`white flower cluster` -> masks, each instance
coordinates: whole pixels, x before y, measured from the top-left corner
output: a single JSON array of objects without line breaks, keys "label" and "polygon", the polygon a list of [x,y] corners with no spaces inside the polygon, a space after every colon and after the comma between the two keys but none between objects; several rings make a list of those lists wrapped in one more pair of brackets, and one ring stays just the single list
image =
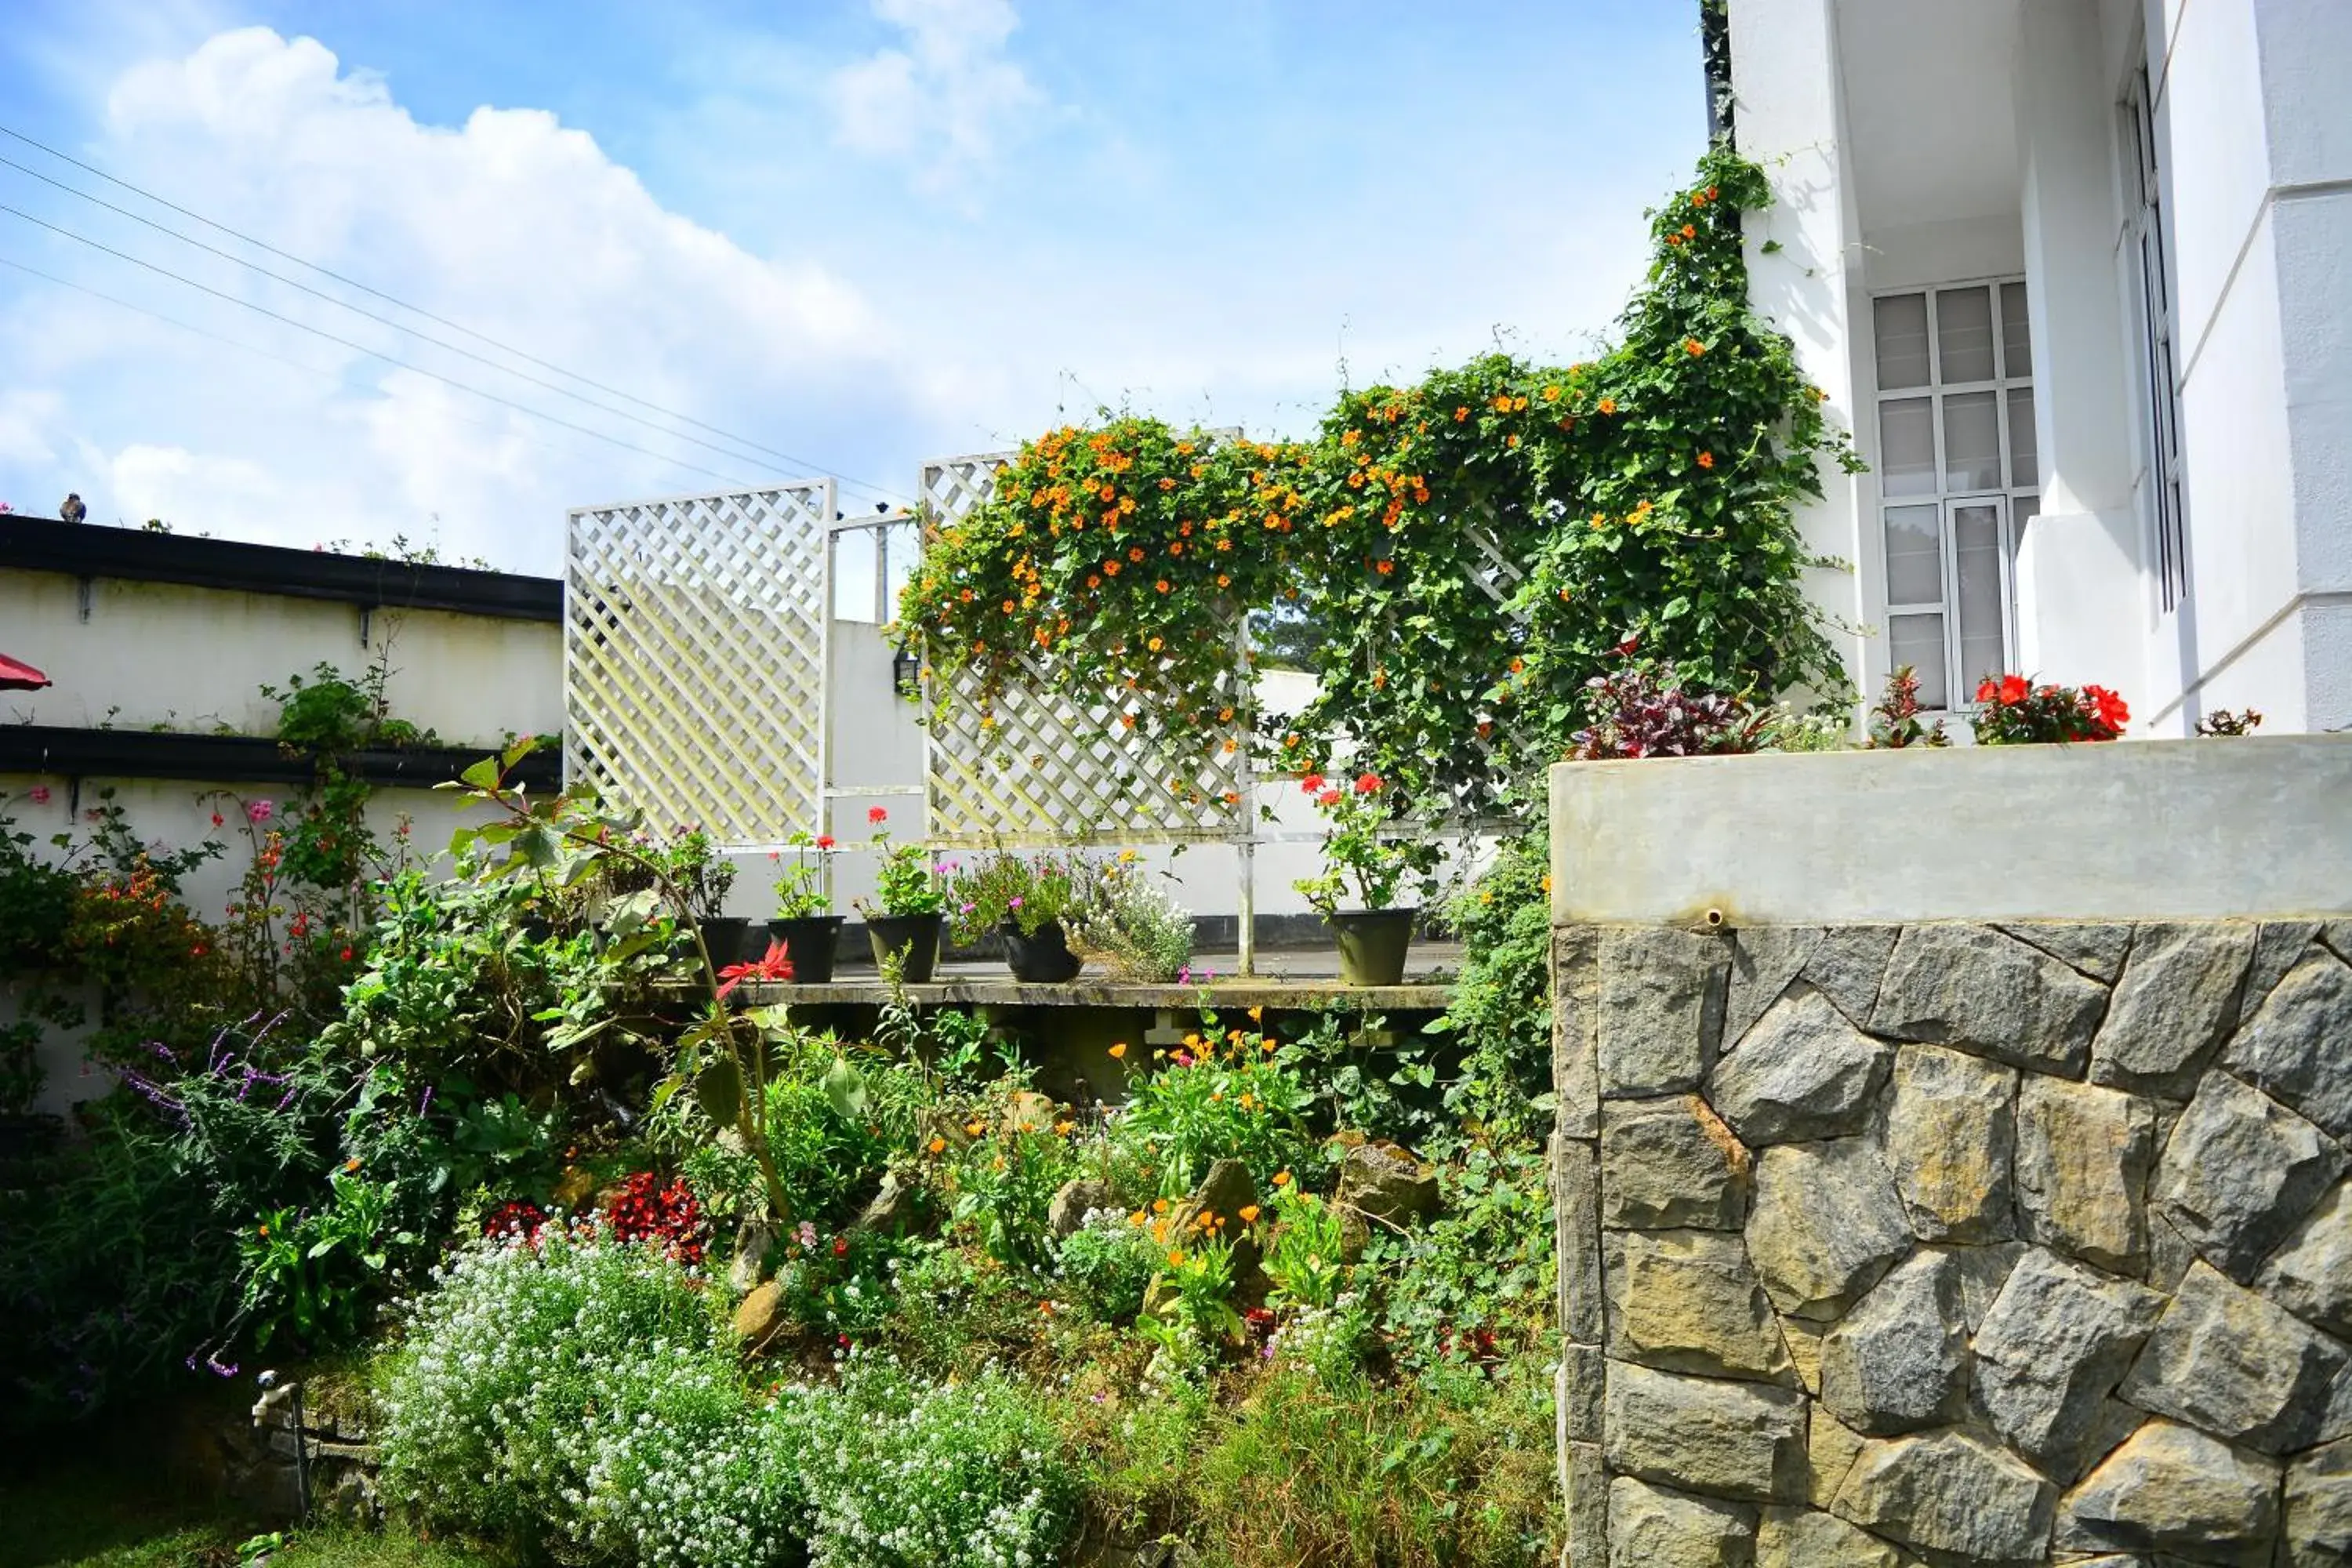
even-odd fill
[{"label": "white flower cluster", "polygon": [[1281,1326],[1268,1342],[1264,1353],[1267,1361],[1310,1371],[1323,1384],[1341,1383],[1358,1374],[1373,1330],[1370,1319],[1360,1297],[1352,1291],[1340,1294],[1330,1308],[1304,1310]]},{"label": "white flower cluster", "polygon": [[781,1387],[757,1401],[745,1387],[733,1336],[710,1289],[656,1249],[550,1225],[535,1244],[513,1238],[465,1249],[410,1311],[404,1347],[384,1363],[379,1394],[386,1493],[465,1527],[525,1542],[551,1556],[674,1568],[751,1568],[785,1560],[804,1542],[813,1568],[1041,1568],[1054,1561],[1074,1519],[1075,1483],[1046,1419],[1014,1384],[992,1369],[972,1382],[933,1384],[880,1359],[850,1354],[839,1387]]}]

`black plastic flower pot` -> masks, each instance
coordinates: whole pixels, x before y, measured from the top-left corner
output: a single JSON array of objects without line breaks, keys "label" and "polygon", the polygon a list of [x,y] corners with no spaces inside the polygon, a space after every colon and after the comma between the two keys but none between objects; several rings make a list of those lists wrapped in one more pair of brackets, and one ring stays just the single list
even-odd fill
[{"label": "black plastic flower pot", "polygon": [[891,955],[902,955],[901,979],[908,984],[930,982],[936,966],[941,934],[942,917],[937,913],[904,916],[869,916],[866,922],[867,935],[877,966]]},{"label": "black plastic flower pot", "polygon": [[1401,984],[1417,917],[1417,908],[1370,910],[1339,910],[1327,917],[1337,939],[1341,983],[1357,986],[1381,986]]},{"label": "black plastic flower pot", "polygon": [[1058,984],[1073,980],[1083,967],[1083,959],[1068,948],[1066,932],[1057,921],[1045,922],[1035,933],[1024,934],[1017,924],[1008,921],[1000,928],[1008,964],[1014,978],[1024,983]]},{"label": "black plastic flower pot", "polygon": [[795,984],[825,984],[833,980],[840,934],[845,920],[843,916],[827,914],[795,917],[768,921],[765,929],[768,941],[783,944],[793,968]]},{"label": "black plastic flower pot", "polygon": [[760,955],[746,952],[750,925],[750,919],[742,917],[721,917],[699,920],[697,923],[704,944],[713,966],[722,967]]}]

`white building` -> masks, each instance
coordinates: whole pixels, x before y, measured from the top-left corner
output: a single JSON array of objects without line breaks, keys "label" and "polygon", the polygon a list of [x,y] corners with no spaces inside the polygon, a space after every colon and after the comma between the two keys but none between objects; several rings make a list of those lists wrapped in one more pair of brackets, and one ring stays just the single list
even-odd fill
[{"label": "white building", "polygon": [[1997,668],[2116,688],[2132,701],[2135,733],[2181,734],[2216,709],[2260,709],[2268,732],[2352,728],[2352,0],[1728,0],[1732,100],[1739,150],[1769,170],[1782,202],[1749,219],[1754,303],[1785,328],[1871,466],[1807,515],[1809,538],[1857,570],[1819,574],[1820,600],[1855,628],[1843,652],[1869,690],[1897,663],[1917,666],[1926,695],[1964,705],[1979,676]]}]

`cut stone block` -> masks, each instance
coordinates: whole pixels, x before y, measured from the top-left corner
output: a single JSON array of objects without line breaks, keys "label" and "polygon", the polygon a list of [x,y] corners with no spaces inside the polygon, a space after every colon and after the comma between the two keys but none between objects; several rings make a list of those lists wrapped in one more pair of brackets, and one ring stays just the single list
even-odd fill
[{"label": "cut stone block", "polygon": [[2141,1286],[2104,1277],[2045,1250],[2035,1249],[2018,1264],[1975,1339],[1976,1384],[1979,1404],[2000,1436],[2048,1472],[2072,1473],[2095,1437],[2105,1399],[2131,1367],[2164,1308],[2163,1297]]},{"label": "cut stone block", "polygon": [[2315,1568],[2321,1564],[2338,1565],[2352,1562],[2352,1438],[2318,1447],[2296,1459],[2288,1469],[2284,1499],[2284,1563],[2287,1568]]},{"label": "cut stone block", "polygon": [[2258,928],[2249,923],[2147,924],[2139,927],[2104,1020],[2093,1043],[2091,1076],[2095,1082],[2178,1100],[2188,1097],[2215,1047],[2236,1022],[2241,991],[2254,948]]},{"label": "cut stone block", "polygon": [[1901,929],[1892,925],[1875,926],[1841,926],[1827,928],[1800,975],[1814,985],[1851,1021],[1864,1026],[1871,1016],[1887,960]]},{"label": "cut stone block", "polygon": [[2111,984],[2119,976],[2133,939],[2133,928],[2126,924],[2054,923],[2002,924],[1997,928],[2043,951],[2093,979]]},{"label": "cut stone block", "polygon": [[2189,1426],[2161,1420],[2147,1422],[2061,1501],[2055,1543],[2062,1550],[2135,1549],[2178,1552],[2196,1562],[2269,1568],[2280,1527],[2280,1464],[2237,1448]]},{"label": "cut stone block", "polygon": [[2017,1074],[2004,1068],[1947,1047],[1906,1046],[1895,1055],[1885,1132],[1886,1157],[1914,1231],[1923,1241],[1975,1243],[2007,1239],[2013,1232],[2011,1182]]},{"label": "cut stone block", "polygon": [[2266,1265],[2258,1280],[2260,1289],[2295,1314],[2339,1336],[2352,1338],[2352,1182],[2338,1182]]},{"label": "cut stone block", "polygon": [[2282,979],[2223,1052],[2223,1064],[2338,1140],[2352,1139],[2352,965],[2316,950]]},{"label": "cut stone block", "polygon": [[2148,1258],[2145,1195],[2156,1157],[2158,1121],[2154,1103],[2118,1090],[2028,1073],[2019,1089],[2014,1175],[2021,1227],[2025,1237],[2120,1274],[2143,1274]]},{"label": "cut stone block", "polygon": [[1746,1234],[1749,1254],[1774,1307],[1784,1314],[1826,1322],[1839,1316],[1912,1248],[1913,1237],[1893,1182],[1877,1152],[1867,1140],[1855,1138],[1820,1143],[1781,1145],[1765,1151],[1759,1163],[1757,1195]]},{"label": "cut stone block", "polygon": [[1764,1509],[1756,1545],[1755,1568],[1904,1568],[1904,1557],[1895,1547],[1830,1514],[1809,1509],[1773,1507]]},{"label": "cut stone block", "polygon": [[1688,1377],[1612,1361],[1608,1369],[1604,1444],[1611,1470],[1667,1486],[1746,1501],[1798,1501],[1807,1491],[1806,1402],[1800,1392],[1755,1384]]},{"label": "cut stone block", "polygon": [[1794,1380],[1791,1359],[1739,1236],[1733,1232],[1685,1231],[1612,1233],[1604,1243],[1610,1356],[1664,1370],[1786,1384]]},{"label": "cut stone block", "polygon": [[1755,1509],[1652,1486],[1627,1476],[1611,1481],[1608,1495],[1610,1568],[1748,1568],[1753,1562],[1757,1521]]},{"label": "cut stone block", "polygon": [[1921,1552],[1948,1553],[1971,1563],[2039,1563],[2048,1550],[2056,1490],[2021,1459],[1968,1433],[1948,1430],[1867,1443],[1840,1489],[1832,1511],[1843,1519]]},{"label": "cut stone block", "polygon": [[1670,929],[1635,928],[1604,931],[1601,943],[1597,1047],[1600,1085],[1603,1098],[1655,1096],[1696,1089],[1717,1047],[1728,966],[1727,948],[1722,940]]},{"label": "cut stone block", "polygon": [[1822,940],[1824,931],[1817,927],[1756,927],[1737,929],[1733,933],[1722,1040],[1724,1052],[1734,1051],[1751,1026],[1778,1000],[1804,966]]},{"label": "cut stone block", "polygon": [[1805,985],[1771,1005],[1733,1052],[1717,1063],[1709,1078],[1708,1100],[1748,1148],[1849,1135],[1862,1131],[1886,1075],[1891,1048],[1863,1035],[1817,990]]},{"label": "cut stone block", "polygon": [[1743,1225],[1753,1184],[1753,1158],[1727,1126],[1695,1094],[1656,1100],[1608,1101],[1601,1110],[1602,1224],[1614,1229],[1689,1228],[1737,1230]]},{"label": "cut stone block", "polygon": [[1969,1384],[1968,1333],[1963,1321],[1957,1266],[1946,1256],[1921,1252],[1889,1273],[1825,1337],[1822,1345],[1821,1401],[1843,1424],[1860,1433],[1885,1436],[1955,1421],[1965,1414]]},{"label": "cut stone block", "polygon": [[1989,926],[1906,926],[1890,958],[1872,1016],[1871,1032],[1894,1038],[1945,1044],[2012,1066],[2079,1078],[2089,1057],[2091,1037],[2106,1005],[2107,989],[2050,956]]},{"label": "cut stone block", "polygon": [[1828,1509],[1869,1439],[1840,1424],[1827,1410],[1817,1405],[1811,1411],[1808,1436],[1808,1474],[1807,1500],[1815,1508]]},{"label": "cut stone block", "polygon": [[2327,1435],[2332,1394],[2347,1361],[2345,1349],[2273,1302],[2237,1284],[2203,1261],[2192,1265],[2118,1392],[2122,1399],[2142,1409],[2189,1424],[2213,1435],[2270,1455],[2285,1454],[2310,1446]]},{"label": "cut stone block", "polygon": [[2308,1121],[2261,1092],[2222,1071],[2209,1072],[2165,1144],[2154,1187],[2154,1205],[2203,1257],[2239,1280],[2251,1280],[2266,1257],[2295,1229],[2345,1168],[2344,1152]]}]

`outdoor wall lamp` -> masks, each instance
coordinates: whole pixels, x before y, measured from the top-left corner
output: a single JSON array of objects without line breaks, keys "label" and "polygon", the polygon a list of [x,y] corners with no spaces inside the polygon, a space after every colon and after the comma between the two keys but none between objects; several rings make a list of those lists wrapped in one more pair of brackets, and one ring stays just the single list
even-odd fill
[{"label": "outdoor wall lamp", "polygon": [[911,700],[920,697],[920,659],[909,646],[902,645],[895,649],[891,664],[893,691],[898,697]]}]

